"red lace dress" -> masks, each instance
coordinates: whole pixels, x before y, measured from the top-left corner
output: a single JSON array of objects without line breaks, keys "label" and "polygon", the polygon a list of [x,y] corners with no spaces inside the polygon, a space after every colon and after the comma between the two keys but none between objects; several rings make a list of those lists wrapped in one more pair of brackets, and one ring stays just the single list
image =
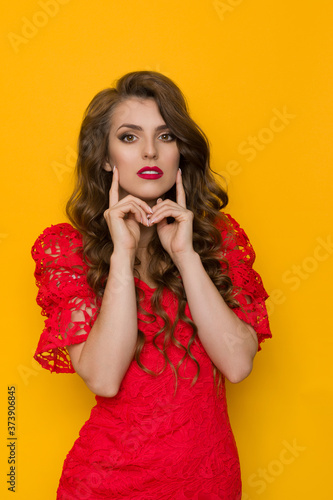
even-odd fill
[{"label": "red lace dress", "polygon": [[[175,396],[175,377],[169,363],[161,375],[155,377],[143,371],[135,361],[131,362],[117,395],[111,398],[96,396],[96,404],[65,460],[57,494],[57,500],[100,499],[171,500],[241,500],[241,479],[238,452],[228,417],[224,380],[221,393],[217,395],[214,385],[212,364],[197,335],[191,351],[200,364],[199,378],[191,388],[192,381],[197,372],[197,365],[188,356],[179,369],[178,386]],[[82,241],[80,233],[68,223],[48,227],[35,242],[32,252],[36,265],[35,277],[39,289],[37,301],[46,317],[45,328],[41,336],[35,356],[42,366],[53,372],[74,372],[65,346],[85,341],[96,318],[100,304],[86,281],[87,265],[83,262],[81,250]],[[259,343],[271,336],[264,302],[267,296],[260,277],[252,268],[255,254],[245,233],[231,217],[227,216],[220,226],[224,242],[225,254],[230,266],[230,274],[236,288],[235,295],[243,308],[234,309],[235,313],[254,327],[258,336]],[[164,357],[153,344],[153,339],[163,322],[158,316],[156,322],[147,323],[144,315],[138,312],[138,328],[145,333],[146,341],[140,357],[144,365],[156,372],[164,367]],[[171,319],[175,318],[177,303],[173,294],[166,288],[163,293],[163,305]],[[188,325],[180,321],[174,335],[185,346],[193,333]],[[150,299],[154,290],[135,277],[135,284],[146,294],[142,306],[151,313]],[[170,343],[167,354],[175,367],[185,351]],[[79,309],[83,311],[85,319],[81,322],[72,321],[71,313]],[[188,306],[185,313],[191,318]],[[246,296],[251,297],[251,304],[246,300]],[[162,347],[162,339],[156,342]]]}]

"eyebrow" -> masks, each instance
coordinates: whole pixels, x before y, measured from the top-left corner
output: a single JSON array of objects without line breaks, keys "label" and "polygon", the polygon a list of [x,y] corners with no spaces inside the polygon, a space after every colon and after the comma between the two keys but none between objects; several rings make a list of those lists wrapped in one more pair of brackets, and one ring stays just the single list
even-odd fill
[{"label": "eyebrow", "polygon": [[[141,131],[143,130],[142,127],[134,124],[125,123],[118,127],[119,128],[115,131],[117,132],[119,129],[124,127]],[[164,124],[155,128],[156,131],[164,130],[170,128],[165,124]]]}]

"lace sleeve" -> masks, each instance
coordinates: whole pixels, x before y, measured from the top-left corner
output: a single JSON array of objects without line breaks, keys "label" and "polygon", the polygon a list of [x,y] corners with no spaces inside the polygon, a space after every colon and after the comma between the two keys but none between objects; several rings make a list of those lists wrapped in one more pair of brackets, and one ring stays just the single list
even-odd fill
[{"label": "lace sleeve", "polygon": [[32,256],[36,264],[35,273],[36,283],[38,287],[37,303],[42,309],[42,315],[46,316],[45,326],[40,338],[34,357],[43,367],[53,372],[73,373],[74,371],[66,346],[85,341],[98,313],[98,308],[95,294],[88,284],[86,278],[87,267],[82,258],[82,239],[80,233],[69,224],[64,223],[47,228],[38,238],[32,248]]},{"label": "lace sleeve", "polygon": [[265,302],[268,297],[260,276],[253,268],[253,264],[255,260],[255,252],[245,232],[233,218],[228,214],[224,214],[227,220],[221,230],[224,256],[229,264],[229,274],[232,280],[234,287],[234,296],[241,306],[233,309],[239,318],[251,325],[256,331],[258,339],[258,351],[261,350],[261,343],[266,339],[272,337]]}]

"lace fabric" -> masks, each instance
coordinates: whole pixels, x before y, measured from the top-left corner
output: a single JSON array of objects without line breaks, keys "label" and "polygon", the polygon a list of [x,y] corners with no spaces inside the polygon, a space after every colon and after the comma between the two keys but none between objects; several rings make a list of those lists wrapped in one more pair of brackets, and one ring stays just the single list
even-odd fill
[{"label": "lace fabric", "polygon": [[[58,500],[91,499],[176,500],[241,500],[241,480],[238,454],[228,415],[224,379],[221,393],[217,395],[213,380],[213,374],[211,362],[198,337],[190,349],[200,365],[199,379],[191,386],[197,368],[193,360],[188,357],[180,367],[177,392],[174,394],[174,374],[168,364],[162,374],[155,377],[143,371],[134,360],[130,364],[116,396],[112,398],[96,397],[96,403],[65,461],[57,495]],[[65,346],[85,341],[99,311],[100,304],[86,281],[87,267],[82,258],[82,239],[77,230],[66,223],[46,228],[33,246],[32,254],[36,264],[35,278],[39,289],[37,301],[46,317],[45,325],[35,355],[42,366],[53,372],[74,372]],[[264,302],[267,296],[260,277],[252,268],[255,254],[246,234],[229,215],[218,223],[224,243],[224,256],[229,264],[231,278],[235,286],[235,297],[241,305],[233,311],[255,328],[260,343],[271,336]],[[145,333],[146,341],[140,358],[146,367],[156,372],[164,366],[164,359],[153,344],[152,339],[161,326],[159,317],[154,323],[145,323],[145,317],[138,314],[138,327]],[[171,318],[175,317],[177,304],[171,291],[165,289],[163,293],[163,307]],[[192,332],[188,325],[180,320],[175,331],[176,338],[186,346]],[[136,285],[144,291],[144,309],[152,313],[150,301],[153,290],[135,277]],[[168,356],[176,367],[184,352],[171,343],[168,347]],[[188,305],[185,313],[190,316]]]},{"label": "lace fabric", "polygon": [[85,341],[93,324],[97,317],[99,306],[98,302],[93,291],[87,283],[86,276],[88,269],[82,258],[82,237],[69,223],[62,223],[48,228],[39,236],[32,248],[32,256],[36,263],[35,274],[36,283],[38,287],[37,302],[42,309],[42,315],[46,316],[45,327],[40,338],[34,358],[44,367],[55,372],[73,373],[74,371],[67,351],[65,346]]},{"label": "lace fabric", "polygon": [[262,342],[271,335],[265,301],[269,297],[263,285],[260,275],[252,268],[256,257],[255,252],[245,232],[233,218],[228,214],[226,214],[228,224],[220,224],[221,233],[224,246],[224,256],[228,262],[230,275],[235,289],[234,296],[240,304],[240,307],[233,309],[239,318],[243,320],[254,328],[257,334],[258,340],[258,349],[260,352]]}]

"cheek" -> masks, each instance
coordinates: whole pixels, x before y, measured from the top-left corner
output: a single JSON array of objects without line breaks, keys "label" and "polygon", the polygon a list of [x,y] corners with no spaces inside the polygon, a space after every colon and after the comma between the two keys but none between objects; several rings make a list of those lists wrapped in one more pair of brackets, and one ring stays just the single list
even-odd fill
[{"label": "cheek", "polygon": [[175,161],[175,166],[177,172],[179,167],[180,161],[180,155],[177,155],[175,158],[174,163]]},{"label": "cheek", "polygon": [[120,148],[113,148],[110,157],[115,165],[117,166],[126,165],[130,163],[133,163],[133,159],[134,155],[133,152],[133,148],[124,149]]},{"label": "cheek", "polygon": [[171,164],[178,167],[180,159],[180,154],[177,147],[177,149],[174,150],[169,152],[168,159],[170,163]]}]

